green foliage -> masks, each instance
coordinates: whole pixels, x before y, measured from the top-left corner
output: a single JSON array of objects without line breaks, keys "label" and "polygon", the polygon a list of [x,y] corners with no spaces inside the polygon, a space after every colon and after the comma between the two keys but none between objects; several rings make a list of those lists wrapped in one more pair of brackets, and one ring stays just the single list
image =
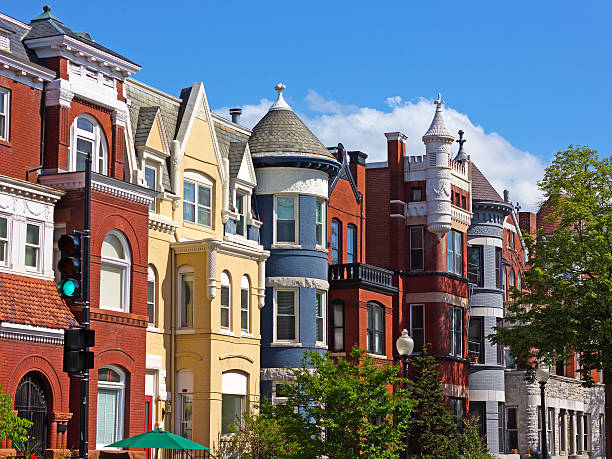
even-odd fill
[{"label": "green foliage", "polygon": [[513,291],[514,302],[510,307],[506,322],[509,328],[499,329],[491,337],[494,342],[510,346],[512,356],[519,361],[528,363],[528,376],[532,376],[534,359],[540,358],[549,363],[565,359],[573,352],[581,353],[581,371],[587,385],[591,383],[590,371],[604,368],[607,384],[612,382],[612,158],[600,159],[596,151],[586,147],[570,146],[567,150],[558,152],[539,185],[546,199],[543,208],[550,212],[545,221],[557,227],[547,233],[542,228],[536,235],[526,235],[530,268],[524,277],[526,292]]},{"label": "green foliage", "polygon": [[492,459],[493,457],[488,451],[486,443],[479,433],[478,428],[479,418],[470,418],[465,421],[463,433],[460,437],[460,441],[461,457],[464,459]]},{"label": "green foliage", "polygon": [[424,353],[423,355],[411,357],[410,380],[416,401],[413,413],[408,426],[410,452],[418,456],[447,457],[459,457],[459,437],[457,433],[457,427],[449,410],[444,401],[445,396],[441,386],[441,376],[434,357]]},{"label": "green foliage", "polygon": [[11,397],[2,391],[2,387],[0,384],[0,440],[7,438],[16,443],[27,441],[27,430],[32,426],[32,422],[28,420],[19,418],[13,411],[13,403]]},{"label": "green foliage", "polygon": [[349,359],[332,359],[328,354],[322,355],[313,352],[306,354],[301,368],[291,370],[294,380],[283,387],[288,401],[281,405],[272,406],[262,402],[260,416],[247,415],[243,428],[236,433],[232,442],[233,452],[240,452],[247,458],[297,458],[325,456],[336,459],[352,459],[359,456],[395,459],[404,448],[404,436],[415,401],[401,386],[404,380],[398,376],[400,368],[389,365],[380,365],[364,351],[354,348]]}]

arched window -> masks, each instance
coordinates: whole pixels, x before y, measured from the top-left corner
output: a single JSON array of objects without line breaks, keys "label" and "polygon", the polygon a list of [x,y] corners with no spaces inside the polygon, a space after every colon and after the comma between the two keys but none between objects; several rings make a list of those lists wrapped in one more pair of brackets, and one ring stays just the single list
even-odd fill
[{"label": "arched window", "polygon": [[221,306],[220,317],[221,321],[220,324],[222,329],[230,329],[231,313],[231,285],[229,276],[225,270],[221,275]]},{"label": "arched window", "polygon": [[121,232],[112,229],[106,236],[102,244],[101,255],[100,292],[100,308],[112,309],[129,312],[129,302],[131,257],[127,240]]},{"label": "arched window", "polygon": [[332,250],[332,264],[338,264],[342,263],[342,225],[339,219],[333,218],[332,221],[332,234],[331,238]]},{"label": "arched window", "polygon": [[148,267],[147,300],[147,307],[148,323],[153,326],[156,326],[157,312],[156,302],[157,298],[156,289],[157,285],[156,278],[156,274],[154,269],[150,264]]},{"label": "arched window", "polygon": [[241,280],[241,331],[246,333],[250,333],[250,285],[249,278],[244,274]]},{"label": "arched window", "polygon": [[522,277],[520,271],[518,271],[517,274],[517,285],[516,285],[518,290],[521,291],[522,291]]},{"label": "arched window", "polygon": [[510,268],[510,270],[508,282],[508,298],[510,301],[512,293],[512,288],[515,287],[516,279],[514,268]]},{"label": "arched window", "polygon": [[96,443],[98,449],[122,439],[124,430],[126,377],[123,370],[117,366],[113,365],[102,367],[98,372],[97,415],[96,434]]},{"label": "arched window", "polygon": [[71,139],[70,162],[69,169],[72,171],[81,171],[85,170],[86,158],[90,152],[92,156],[92,171],[102,174],[108,175],[108,149],[106,139],[102,127],[95,118],[87,114],[82,114],[77,117],[73,123],[71,130]]},{"label": "arched window", "polygon": [[178,272],[178,283],[179,287],[178,292],[179,316],[179,328],[193,328],[193,322],[194,290],[194,274],[192,268],[188,266],[182,266]]}]

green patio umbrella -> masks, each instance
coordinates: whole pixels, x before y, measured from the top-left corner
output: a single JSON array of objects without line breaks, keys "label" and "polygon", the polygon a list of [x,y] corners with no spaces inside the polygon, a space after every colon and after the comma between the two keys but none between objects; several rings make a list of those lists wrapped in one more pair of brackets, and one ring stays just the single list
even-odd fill
[{"label": "green patio umbrella", "polygon": [[129,437],[109,445],[107,447],[139,448],[156,449],[177,449],[192,450],[196,449],[205,450],[210,449],[193,441],[160,429],[155,430]]}]

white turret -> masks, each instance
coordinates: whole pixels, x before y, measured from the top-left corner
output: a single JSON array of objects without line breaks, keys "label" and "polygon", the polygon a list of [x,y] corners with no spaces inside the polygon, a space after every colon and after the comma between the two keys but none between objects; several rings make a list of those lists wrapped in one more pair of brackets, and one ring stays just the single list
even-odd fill
[{"label": "white turret", "polygon": [[436,107],[435,115],[428,130],[422,138],[426,146],[427,214],[427,229],[437,235],[439,239],[451,229],[451,170],[449,163],[451,146],[454,142],[454,138],[446,126],[443,115],[443,101],[439,92],[438,98],[434,103]]}]

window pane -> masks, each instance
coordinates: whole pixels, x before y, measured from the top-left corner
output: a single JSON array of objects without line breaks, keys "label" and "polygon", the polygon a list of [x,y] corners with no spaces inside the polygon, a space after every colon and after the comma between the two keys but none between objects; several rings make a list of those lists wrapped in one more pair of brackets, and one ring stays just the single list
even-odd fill
[{"label": "window pane", "polygon": [[103,241],[101,250],[101,254],[103,257],[119,259],[126,259],[124,252],[123,247],[118,237],[112,234],[108,234]]},{"label": "window pane", "polygon": [[7,219],[5,218],[1,218],[0,216],[0,238],[4,238],[3,239],[7,238]]},{"label": "window pane", "polygon": [[81,138],[77,138],[77,151],[81,153],[86,157],[88,153],[89,154],[92,153],[93,142]]},{"label": "window pane", "polygon": [[91,121],[90,121],[86,118],[81,116],[77,118],[77,128],[80,129],[93,133],[94,131],[94,126]]},{"label": "window pane", "polygon": [[277,294],[277,314],[289,314],[293,315],[295,313],[294,306],[294,292],[290,291],[278,291]]},{"label": "window pane", "polygon": [[424,327],[423,318],[423,306],[418,305],[420,306],[412,306],[412,317],[411,315],[412,323],[412,327],[415,328],[422,328]]},{"label": "window pane", "polygon": [[347,263],[354,263],[355,261],[356,231],[356,229],[353,225],[348,225],[347,230]]},{"label": "window pane", "polygon": [[38,245],[39,245],[39,235],[40,227],[36,225],[27,224],[26,242],[27,244]]},{"label": "window pane", "polygon": [[316,205],[316,222],[322,222],[322,221],[323,215],[322,217],[323,210],[322,212],[323,205],[322,201],[317,200]]},{"label": "window pane", "polygon": [[335,329],[334,330],[334,350],[343,350],[344,348],[344,342],[343,337],[344,329],[342,328],[337,328]]},{"label": "window pane", "polygon": [[0,115],[0,138],[6,139],[6,129],[5,125],[6,123],[6,119],[5,115]]},{"label": "window pane", "polygon": [[96,442],[106,445],[114,442],[118,440],[116,434],[117,430],[116,427],[119,420],[118,416],[119,391],[112,389],[98,388],[97,401],[97,432]]},{"label": "window pane", "polygon": [[295,201],[293,197],[277,197],[277,219],[292,220],[294,219],[294,209]]},{"label": "window pane", "polygon": [[102,263],[101,267],[100,290],[100,306],[105,307],[119,309],[123,307],[122,295],[123,289],[123,268],[106,263]]},{"label": "window pane", "polygon": [[183,219],[187,221],[194,222],[195,222],[195,206],[196,205],[185,202],[183,202]]},{"label": "window pane", "polygon": [[344,309],[342,304],[336,303],[338,304],[334,304],[334,311],[333,315],[334,327],[342,327],[343,325],[344,320],[343,315],[343,309]]},{"label": "window pane", "polygon": [[222,394],[222,434],[232,433],[228,426],[233,425],[238,428],[241,422],[242,412],[243,396],[237,395],[232,395]]},{"label": "window pane", "polygon": [[248,301],[249,291],[245,289],[241,289],[241,329],[247,331],[249,330],[248,321],[248,308],[249,306]]},{"label": "window pane", "polygon": [[25,252],[25,265],[31,267],[37,267],[38,251],[38,249],[33,247],[27,247],[26,245]]},{"label": "window pane", "polygon": [[277,340],[295,340],[295,316],[277,316]]},{"label": "window pane", "polygon": [[185,181],[184,182],[184,200],[190,202],[195,203],[195,184],[191,182]]},{"label": "window pane", "polygon": [[198,224],[206,226],[211,226],[211,214],[209,209],[198,207]]},{"label": "window pane", "polygon": [[289,221],[277,220],[277,241],[282,242],[295,242],[295,221]]},{"label": "window pane", "polygon": [[155,322],[155,300],[154,296],[155,292],[155,283],[152,281],[148,281],[147,288],[147,312],[150,324]]},{"label": "window pane", "polygon": [[206,207],[210,207],[210,188],[203,186],[198,186],[198,204]]},{"label": "window pane", "polygon": [[181,395],[181,400],[182,404],[181,409],[182,409],[181,413],[182,417],[181,422],[181,436],[190,439],[192,438],[192,395]]},{"label": "window pane", "polygon": [[145,180],[146,184],[149,189],[155,190],[156,186],[156,171],[154,168],[150,167],[145,167]]},{"label": "window pane", "polygon": [[191,327],[193,324],[193,274],[185,274],[181,276],[182,281],[181,294],[181,327]]}]

